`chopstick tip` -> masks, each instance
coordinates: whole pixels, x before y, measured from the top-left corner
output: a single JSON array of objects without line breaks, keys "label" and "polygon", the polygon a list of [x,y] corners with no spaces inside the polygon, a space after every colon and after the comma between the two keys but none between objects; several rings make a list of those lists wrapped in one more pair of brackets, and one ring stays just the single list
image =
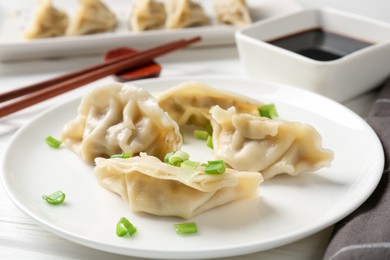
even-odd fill
[{"label": "chopstick tip", "polygon": [[192,38],[191,38],[188,40],[186,41],[189,43],[194,43],[198,41],[201,41],[202,39],[202,37],[201,36],[197,36]]}]

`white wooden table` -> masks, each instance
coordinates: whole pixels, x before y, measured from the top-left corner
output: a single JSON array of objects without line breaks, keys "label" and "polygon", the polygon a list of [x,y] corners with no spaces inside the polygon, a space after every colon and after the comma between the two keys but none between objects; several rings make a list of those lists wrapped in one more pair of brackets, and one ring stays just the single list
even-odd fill
[{"label": "white wooden table", "polygon": [[[16,207],[7,196],[2,185],[0,185],[0,259],[48,259],[52,260],[67,259],[109,259],[113,260],[126,259],[130,260],[134,258],[107,253],[85,247],[63,239],[43,229]],[[158,59],[164,68],[161,77],[208,75],[235,75],[245,77],[240,65],[234,46],[210,49],[190,49],[177,52]],[[72,70],[96,63],[100,60],[100,57],[90,56],[57,60],[32,61],[4,64],[0,64],[0,92],[38,81]],[[307,238],[282,247],[254,254],[234,257],[225,259],[301,259],[321,259],[332,228],[326,229]],[[114,80],[108,77],[25,110],[0,120],[0,156],[1,158],[9,140],[15,130],[26,123],[36,114],[53,105],[83,94],[86,90],[99,83]],[[362,116],[366,114],[376,92],[373,92],[346,103],[351,108]]]}]

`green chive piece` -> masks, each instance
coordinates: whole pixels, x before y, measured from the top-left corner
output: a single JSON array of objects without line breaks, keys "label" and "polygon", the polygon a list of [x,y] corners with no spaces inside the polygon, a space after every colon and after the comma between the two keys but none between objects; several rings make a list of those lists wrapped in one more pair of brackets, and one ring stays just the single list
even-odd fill
[{"label": "green chive piece", "polygon": [[183,151],[174,151],[176,152],[171,152],[167,154],[164,158],[164,162],[175,166],[180,166],[182,162],[188,160],[189,158],[189,154]]},{"label": "green chive piece", "polygon": [[180,235],[194,234],[198,232],[197,225],[195,222],[188,222],[190,223],[186,223],[174,224],[174,228],[175,228],[177,234]]},{"label": "green chive piece", "polygon": [[208,136],[206,143],[207,147],[211,148],[212,149],[213,149],[213,145],[212,136]]},{"label": "green chive piece", "polygon": [[207,140],[209,136],[209,133],[207,131],[203,130],[194,130],[194,135],[196,139],[205,140]]},{"label": "green chive piece", "polygon": [[59,148],[61,145],[62,143],[63,142],[51,136],[49,136],[45,138],[45,140],[47,144],[48,145],[53,148]]},{"label": "green chive piece", "polygon": [[212,135],[213,131],[212,125],[209,123],[205,126],[205,130],[210,134],[208,135]]},{"label": "green chive piece", "polygon": [[122,158],[126,159],[131,157],[132,156],[128,153],[125,153],[121,154],[115,154],[111,155],[110,159],[111,158]]},{"label": "green chive piece", "polygon": [[221,174],[225,173],[226,167],[225,162],[222,160],[218,160],[216,161],[208,161],[208,165],[205,168],[205,173],[208,174]]},{"label": "green chive piece", "polygon": [[58,205],[64,202],[65,198],[65,194],[61,191],[57,191],[50,195],[43,195],[42,198],[48,203],[52,205]]},{"label": "green chive piece", "polygon": [[119,223],[118,221],[116,228],[116,232],[117,236],[122,237],[126,235],[127,233],[128,235],[128,230],[123,223]]},{"label": "green chive piece", "polygon": [[200,162],[193,161],[187,160],[186,160],[182,162],[180,166],[180,167],[185,168],[189,168],[196,169],[200,164]]},{"label": "green chive piece", "polygon": [[278,112],[277,112],[275,104],[270,103],[272,104],[267,104],[262,106],[258,108],[259,113],[261,117],[265,117],[270,118],[270,119],[274,117],[278,117]]},{"label": "green chive piece", "polygon": [[176,152],[174,151],[167,153],[164,158],[164,163],[168,163],[169,165],[169,158]]},{"label": "green chive piece", "polygon": [[132,238],[137,231],[137,229],[127,218],[123,217],[118,221],[116,228],[116,232],[117,236],[122,237],[128,234],[129,234],[130,238],[131,236]]},{"label": "green chive piece", "polygon": [[180,166],[180,164],[184,161],[189,159],[189,155],[185,152],[181,151],[176,151],[169,159],[169,163],[176,166]]}]

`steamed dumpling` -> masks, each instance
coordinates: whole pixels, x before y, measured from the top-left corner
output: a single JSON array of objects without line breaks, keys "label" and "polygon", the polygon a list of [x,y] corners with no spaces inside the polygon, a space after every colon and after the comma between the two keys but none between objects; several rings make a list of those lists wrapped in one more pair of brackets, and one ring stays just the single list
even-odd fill
[{"label": "steamed dumpling", "polygon": [[68,35],[82,35],[98,33],[110,31],[114,30],[117,24],[117,20],[115,15],[104,3],[99,0],[81,0],[81,6],[77,11],[75,19],[68,29],[67,32]]},{"label": "steamed dumpling", "polygon": [[235,25],[237,26],[251,24],[251,19],[247,5],[245,0],[217,0],[214,7],[216,14],[217,21],[221,23]]},{"label": "steamed dumpling", "polygon": [[141,156],[125,159],[109,159],[97,158],[94,173],[100,185],[109,190],[120,195],[124,201],[128,204],[131,210],[138,212],[144,212],[160,216],[176,216],[184,218],[189,218],[205,211],[239,199],[256,197],[258,185],[263,181],[261,174],[254,172],[238,172],[232,169],[226,169],[225,174],[211,175],[204,173],[204,167],[200,166],[195,169],[189,169],[173,166],[162,162],[156,158],[142,153]]},{"label": "steamed dumpling", "polygon": [[144,152],[162,159],[168,152],[180,149],[182,142],[182,137],[179,131],[178,125],[159,107],[156,100],[145,90],[128,84],[113,83],[101,87],[95,88],[83,98],[79,106],[77,117],[66,125],[63,130],[60,139],[64,141],[65,145],[73,150],[81,156],[87,162],[91,164],[96,157],[109,157],[114,154],[128,153],[135,155]]},{"label": "steamed dumpling", "polygon": [[304,172],[314,171],[329,165],[333,158],[333,152],[327,149],[322,148],[321,144],[322,142],[320,134],[311,126],[306,124],[286,121],[245,114],[238,114],[233,106],[226,110],[216,106],[210,110],[212,118],[211,123],[213,130],[212,140],[216,159],[223,160],[234,169],[242,171],[257,171],[262,173],[264,179],[269,179],[278,174],[286,173],[292,175],[297,175]]},{"label": "steamed dumpling", "polygon": [[68,15],[64,12],[57,9],[53,6],[51,0],[41,0],[40,3],[39,8],[35,17],[33,24],[31,28],[25,32],[24,36],[26,39],[43,38],[61,36],[65,34],[66,29],[68,25]]},{"label": "steamed dumpling", "polygon": [[218,105],[223,108],[228,108],[234,105],[240,113],[254,114],[258,115],[258,107],[263,104],[260,102],[251,100],[245,97],[240,97],[239,95],[217,89],[195,81],[189,81],[181,84],[159,94],[157,97],[158,102],[161,108],[168,112],[169,114],[180,126],[185,125],[189,125],[206,126],[210,120],[210,115],[209,111],[211,107]]},{"label": "steamed dumpling", "polygon": [[131,16],[129,20],[129,24],[133,31],[139,32],[142,31],[163,28],[165,24],[167,14],[166,16],[165,4],[161,3],[154,0],[139,0],[134,4]]},{"label": "steamed dumpling", "polygon": [[200,4],[192,2],[191,0],[168,0],[166,6],[167,11],[168,15],[168,19],[166,23],[166,29],[174,29],[187,27],[202,26],[208,24],[209,20],[202,7]]}]

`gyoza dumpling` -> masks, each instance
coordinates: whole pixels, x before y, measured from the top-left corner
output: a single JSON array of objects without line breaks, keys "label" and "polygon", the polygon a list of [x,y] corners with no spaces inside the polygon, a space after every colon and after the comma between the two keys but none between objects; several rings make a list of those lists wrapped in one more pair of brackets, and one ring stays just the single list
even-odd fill
[{"label": "gyoza dumpling", "polygon": [[203,212],[239,199],[256,197],[258,185],[263,181],[261,174],[254,172],[238,172],[232,169],[226,169],[226,172],[222,174],[212,175],[204,173],[204,167],[200,166],[195,169],[191,169],[173,166],[162,162],[156,158],[142,153],[141,156],[125,159],[116,158],[112,159],[97,158],[95,161],[96,165],[94,169],[94,173],[100,185],[109,190],[120,195],[126,202],[129,206],[131,210],[138,212],[144,212],[160,216],[176,216],[184,218],[189,218]]},{"label": "gyoza dumpling", "polygon": [[64,12],[57,9],[53,6],[51,0],[41,0],[40,3],[39,8],[36,15],[31,28],[24,33],[24,36],[26,39],[43,38],[61,36],[65,34],[66,29],[68,25],[68,15]]},{"label": "gyoza dumpling", "polygon": [[215,158],[223,160],[234,169],[242,171],[257,171],[261,173],[265,179],[269,179],[278,174],[286,173],[292,175],[297,175],[304,172],[314,171],[324,167],[329,166],[333,158],[333,152],[327,149],[322,148],[322,142],[320,134],[310,125],[301,123],[285,121],[277,119],[270,119],[263,117],[246,114],[238,114],[234,107],[225,110],[215,105],[211,110],[213,133],[212,138]]},{"label": "gyoza dumpling", "polygon": [[117,24],[117,20],[115,14],[103,3],[99,0],[81,0],[81,5],[76,14],[75,20],[71,24],[67,31],[67,35],[81,35],[98,33],[110,31],[114,30]]},{"label": "gyoza dumpling", "polygon": [[166,20],[166,12],[164,4],[153,0],[138,0],[133,7],[132,13],[129,20],[129,24],[133,31],[139,32],[142,31],[163,28],[165,24]]},{"label": "gyoza dumpling", "polygon": [[129,84],[113,83],[102,87],[95,88],[83,98],[79,106],[77,117],[65,126],[61,135],[60,139],[64,141],[65,145],[76,152],[86,161],[90,163],[97,157],[109,157],[114,154],[128,153],[135,155],[141,152],[146,152],[159,158],[163,158],[167,152],[180,149],[182,142],[182,137],[179,131],[178,125],[158,106],[157,102],[146,90],[135,87]]},{"label": "gyoza dumpling", "polygon": [[217,21],[221,23],[235,25],[239,26],[242,25],[246,25],[251,23],[251,19],[247,5],[245,0],[217,0],[214,7],[216,14]]},{"label": "gyoza dumpling", "polygon": [[192,2],[191,0],[168,0],[166,6],[167,11],[168,15],[168,19],[166,23],[166,29],[174,29],[187,27],[200,26],[207,24],[209,20],[202,7],[200,4]]},{"label": "gyoza dumpling", "polygon": [[258,107],[262,105],[262,103],[229,92],[216,89],[196,81],[192,81],[183,83],[157,95],[158,102],[161,108],[169,113],[169,114],[180,126],[185,125],[189,125],[206,126],[210,120],[210,115],[209,111],[211,107],[218,105],[223,108],[228,108],[234,105],[240,113],[258,114]]}]

